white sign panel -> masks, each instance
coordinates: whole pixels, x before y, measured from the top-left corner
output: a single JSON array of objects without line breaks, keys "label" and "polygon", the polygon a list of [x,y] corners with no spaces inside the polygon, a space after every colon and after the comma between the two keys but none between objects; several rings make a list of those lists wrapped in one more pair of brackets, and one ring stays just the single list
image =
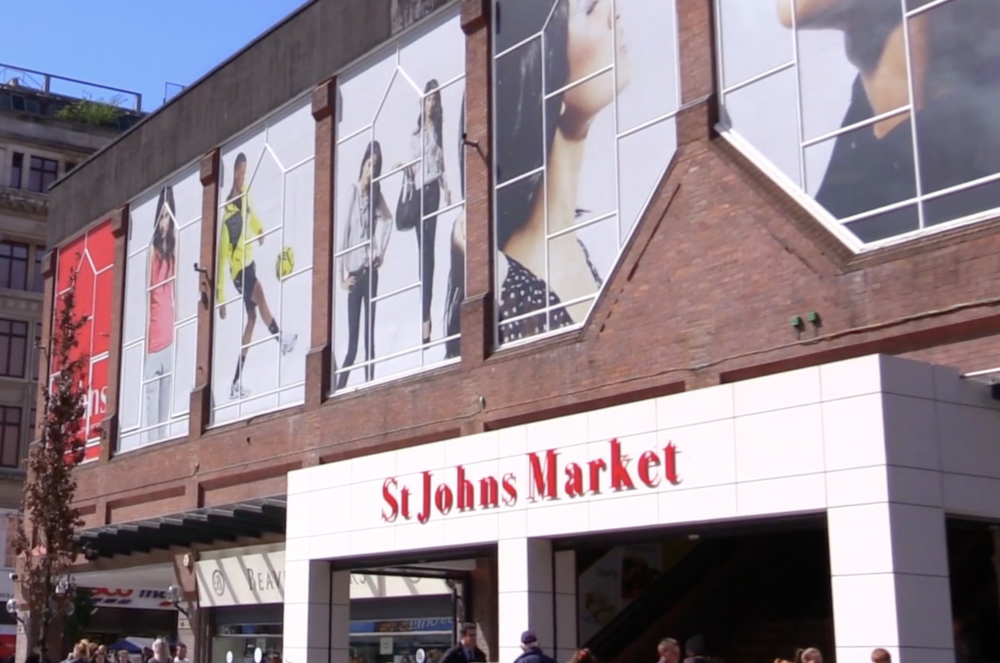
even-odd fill
[{"label": "white sign panel", "polygon": [[[197,561],[196,570],[200,605],[225,606],[282,603],[284,599],[284,550],[267,553],[247,554],[224,558]],[[352,574],[351,579],[350,599],[362,599],[411,596],[446,595],[452,593],[445,580],[436,578],[417,578]]]}]

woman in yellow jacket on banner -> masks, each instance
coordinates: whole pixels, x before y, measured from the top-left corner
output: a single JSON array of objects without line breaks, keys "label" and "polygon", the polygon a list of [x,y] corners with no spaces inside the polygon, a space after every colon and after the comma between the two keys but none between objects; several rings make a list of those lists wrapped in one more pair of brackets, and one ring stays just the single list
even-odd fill
[{"label": "woman in yellow jacket on banner", "polygon": [[245,154],[239,153],[235,161],[232,186],[224,209],[218,250],[216,292],[220,318],[226,319],[225,293],[226,267],[237,291],[242,297],[246,312],[245,324],[242,337],[242,345],[231,388],[231,399],[246,399],[250,394],[250,390],[242,385],[241,377],[249,346],[252,340],[258,309],[265,325],[273,338],[279,342],[282,354],[293,352],[298,336],[281,332],[272,314],[257,274],[252,252],[253,242],[264,245],[263,225],[252,209],[245,181],[247,162]]}]

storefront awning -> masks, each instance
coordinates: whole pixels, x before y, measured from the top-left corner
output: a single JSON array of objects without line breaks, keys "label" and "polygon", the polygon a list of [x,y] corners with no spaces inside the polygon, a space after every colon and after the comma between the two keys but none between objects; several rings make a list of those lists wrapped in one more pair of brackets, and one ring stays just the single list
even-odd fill
[{"label": "storefront awning", "polygon": [[223,541],[235,541],[241,538],[259,538],[268,533],[284,534],[286,518],[286,501],[284,496],[251,500],[219,507],[203,508],[172,515],[104,526],[79,532],[77,537],[88,559],[126,555],[176,547],[189,547],[195,543],[208,544]]}]

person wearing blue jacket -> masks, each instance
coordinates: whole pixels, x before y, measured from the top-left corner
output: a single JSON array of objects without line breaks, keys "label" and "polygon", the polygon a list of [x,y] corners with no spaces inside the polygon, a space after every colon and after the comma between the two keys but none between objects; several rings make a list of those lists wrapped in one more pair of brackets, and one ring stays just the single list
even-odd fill
[{"label": "person wearing blue jacket", "polygon": [[522,654],[516,659],[514,663],[557,663],[553,658],[543,653],[539,645],[537,635],[530,629],[523,632],[521,636],[521,642]]}]

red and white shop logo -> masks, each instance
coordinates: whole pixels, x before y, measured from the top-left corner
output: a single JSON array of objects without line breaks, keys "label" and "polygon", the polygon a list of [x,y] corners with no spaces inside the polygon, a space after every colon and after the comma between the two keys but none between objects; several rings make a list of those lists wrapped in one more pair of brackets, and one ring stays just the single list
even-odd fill
[{"label": "red and white shop logo", "polygon": [[[677,450],[671,441],[661,450],[647,450],[639,456],[633,475],[629,467],[632,459],[623,453],[619,440],[610,440],[610,453],[607,461],[600,458],[581,464],[570,462],[560,469],[558,450],[528,453],[529,468],[528,497],[529,502],[549,501],[615,492],[631,491],[639,488],[656,489],[662,484],[677,485],[681,482],[677,470]],[[464,466],[456,466],[453,483],[441,482],[434,486],[433,473],[426,471],[421,474],[419,494],[393,476],[383,482],[382,494],[384,503],[381,519],[388,523],[416,518],[421,525],[428,522],[435,511],[444,517],[454,510],[462,512],[514,506],[520,497],[515,473],[506,473],[500,477],[486,476],[478,479],[478,488],[467,476]]]},{"label": "red and white shop logo", "polygon": [[165,590],[139,590],[128,588],[94,588],[90,590],[91,601],[96,605],[110,606],[115,605],[122,606],[140,603],[147,606],[152,605],[163,608],[172,606],[171,602],[167,599]]}]

